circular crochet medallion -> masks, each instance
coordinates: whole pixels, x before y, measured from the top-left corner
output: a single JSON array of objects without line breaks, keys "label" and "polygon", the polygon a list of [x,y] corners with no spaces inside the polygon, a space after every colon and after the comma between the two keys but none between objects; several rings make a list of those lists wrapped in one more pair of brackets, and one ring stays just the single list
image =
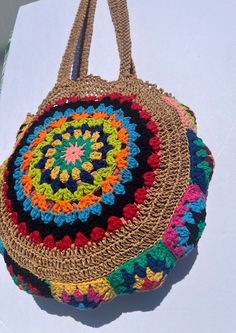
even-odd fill
[{"label": "circular crochet medallion", "polygon": [[155,173],[159,168],[160,141],[158,137],[158,127],[148,112],[133,110],[132,104],[125,99],[112,101],[109,96],[99,100],[81,101],[66,103],[52,108],[37,118],[25,133],[21,141],[8,163],[8,171],[6,181],[8,185],[7,198],[14,202],[14,208],[18,213],[17,219],[18,231],[24,235],[28,235],[32,242],[38,244],[43,242],[45,247],[63,250],[70,248],[73,243],[78,247],[84,246],[90,242],[98,242],[108,233],[112,233],[139,214],[138,204],[142,204],[155,179]]}]

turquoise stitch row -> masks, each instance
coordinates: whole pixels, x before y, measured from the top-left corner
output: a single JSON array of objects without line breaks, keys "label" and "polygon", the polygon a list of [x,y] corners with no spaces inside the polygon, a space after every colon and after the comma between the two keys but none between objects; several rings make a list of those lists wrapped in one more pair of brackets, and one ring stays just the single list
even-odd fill
[{"label": "turquoise stitch row", "polygon": [[[71,224],[73,223],[75,219],[79,218],[83,222],[87,221],[91,213],[99,216],[101,215],[102,205],[98,202],[82,210],[76,211],[75,209],[73,213],[67,213],[62,212],[54,217],[54,214],[49,210],[45,212],[41,212],[38,206],[36,204],[33,208],[32,202],[30,197],[27,197],[23,203],[24,211],[30,211],[30,214],[33,220],[35,220],[40,217],[45,224],[50,222],[54,219],[54,220],[58,227],[63,225],[64,222]],[[115,197],[112,191],[101,196],[103,203],[107,205],[114,205]],[[113,186],[115,194],[121,195],[125,194],[125,187],[121,184],[115,184]]]},{"label": "turquoise stitch row", "polygon": [[[140,151],[140,150],[134,142],[140,135],[139,133],[135,132],[136,124],[131,124],[129,123],[130,117],[124,117],[124,113],[120,108],[116,113],[116,120],[121,120],[122,124],[122,126],[126,128],[129,134],[128,144],[129,148],[128,149],[132,156],[136,156]],[[34,133],[35,134],[30,135],[27,140],[27,143],[31,144],[33,141],[37,136],[38,132],[42,131],[44,129],[51,123],[56,119],[57,119],[63,116],[63,112],[58,112],[56,111],[53,117],[49,117],[44,121],[44,125],[41,125],[35,128]],[[108,110],[107,114],[110,115],[114,114],[113,108],[112,106],[106,107],[102,104],[101,104],[97,110],[106,112]],[[81,107],[80,107],[76,109],[77,113],[81,113],[85,111],[87,112],[89,113],[93,112],[94,108],[94,107],[85,108]],[[19,151],[20,155],[21,155],[25,154],[30,148],[26,146],[25,146]],[[66,116],[66,111],[70,110],[69,114],[68,115],[75,113],[73,109],[68,109],[64,112]],[[88,109],[91,110],[88,112]]]},{"label": "turquoise stitch row", "polygon": [[[51,123],[56,119],[57,120],[61,117],[65,116],[69,116],[73,114],[78,113],[86,112],[90,114],[92,114],[94,110],[98,111],[102,111],[105,112],[110,116],[114,114],[113,107],[113,106],[106,107],[104,104],[100,104],[98,108],[94,109],[95,108],[91,106],[86,109],[87,108],[80,107],[76,109],[76,113],[73,109],[67,109],[64,114],[61,112],[56,111],[53,116],[48,118],[44,121],[44,125],[41,125],[35,128],[34,133],[28,137],[27,143],[32,143],[33,140],[37,137],[38,133],[44,129]],[[130,124],[129,122],[131,118],[129,117],[124,117],[124,113],[123,113],[122,109],[117,109],[119,110],[115,111],[116,116],[116,120],[121,120],[122,124],[122,127],[126,127],[126,128],[131,135],[129,137],[129,144],[132,144],[140,135],[139,133],[135,132],[136,124]],[[30,140],[28,139],[31,138]]]},{"label": "turquoise stitch row", "polygon": [[[33,220],[41,217],[42,220],[45,224],[50,222],[53,220],[54,214],[49,210],[46,212],[41,212],[37,205],[32,209],[33,205],[30,197],[25,197],[23,188],[24,189],[20,182],[21,176],[19,179],[18,177],[24,174],[17,168],[14,172],[13,177],[16,179],[14,188],[16,192],[17,200],[22,201],[24,200],[23,205],[25,211],[31,211],[30,213]],[[72,213],[66,214],[62,212],[54,218],[55,223],[60,227],[64,222],[68,223],[72,223],[77,217],[83,222],[87,221],[91,213],[96,215],[100,215],[102,206],[99,202],[95,204],[90,206],[81,211],[76,212],[76,210]],[[115,198],[114,194],[111,191],[101,196],[102,202],[107,205],[111,205],[114,204]],[[119,173],[122,175],[121,181],[124,185],[127,182],[132,181],[132,173],[126,169]],[[119,194],[125,194],[125,187],[121,184],[113,184],[114,193],[118,195]]]},{"label": "turquoise stitch row", "polygon": [[4,254],[5,249],[3,244],[1,240],[0,241],[0,254]]},{"label": "turquoise stitch row", "polygon": [[[44,129],[55,120],[57,120],[62,117],[65,116],[70,116],[76,113],[81,113],[86,112],[90,114],[91,114],[95,111],[100,111],[105,112],[110,116],[114,114],[113,107],[114,106],[110,106],[106,107],[102,102],[96,110],[95,108],[91,106],[87,108],[82,107],[76,108],[76,112],[72,109],[67,109],[64,113],[56,111],[55,112],[53,116],[54,117],[49,117],[44,121],[44,125],[37,126],[34,130],[34,134],[29,135],[27,139],[27,144],[31,144],[36,137],[37,137],[38,133]],[[123,113],[122,109],[117,109],[119,110],[115,111],[116,116],[116,120],[121,120],[122,124],[122,127],[125,127],[131,135],[130,135],[129,139],[128,144],[130,144],[136,140],[140,135],[139,133],[135,132],[136,124],[130,124],[129,122],[131,118],[129,117],[124,117],[124,113]]]}]

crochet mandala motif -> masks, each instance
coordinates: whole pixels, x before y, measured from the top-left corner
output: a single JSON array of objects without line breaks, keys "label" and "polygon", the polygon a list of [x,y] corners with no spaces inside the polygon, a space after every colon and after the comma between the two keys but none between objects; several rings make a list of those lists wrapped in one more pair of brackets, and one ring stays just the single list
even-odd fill
[{"label": "crochet mandala motif", "polygon": [[[164,167],[161,161],[166,152],[161,126],[147,110],[135,101],[135,97],[114,93],[102,96],[82,98],[76,97],[64,97],[45,107],[43,112],[34,117],[29,116],[19,131],[16,145],[12,154],[1,169],[2,181],[0,203],[19,241],[17,246],[29,246],[39,249],[47,261],[50,253],[62,254],[73,253],[87,254],[90,248],[92,254],[111,237],[118,237],[127,231],[152,207],[151,195],[154,189],[158,192],[159,174]],[[137,254],[129,253],[129,260],[125,259],[107,274],[91,278],[92,271],[87,279],[69,281],[66,277],[58,280],[36,268],[31,272],[27,265],[22,268],[21,259],[13,258],[4,247],[4,241],[0,243],[0,251],[4,256],[8,271],[19,288],[31,294],[54,298],[59,301],[81,309],[94,308],[120,294],[127,294],[139,290],[149,290],[160,286],[178,259],[188,254],[196,245],[205,226],[205,211],[207,190],[213,169],[213,159],[209,150],[196,134],[196,120],[191,110],[167,94],[162,94],[161,99],[164,104],[171,108],[181,121],[188,146],[189,182],[183,193],[180,201],[175,203],[174,210],[168,225],[157,242],[149,245]],[[110,254],[118,252],[120,248],[110,247]],[[86,267],[86,256],[83,263]]]},{"label": "crochet mandala motif", "polygon": [[90,242],[97,242],[103,238],[106,233],[112,233],[137,215],[139,210],[138,205],[144,202],[147,192],[152,186],[155,179],[155,172],[159,166],[159,160],[160,142],[158,138],[158,127],[147,112],[139,112],[138,107],[134,111],[134,104],[129,105],[125,99],[120,101],[107,97],[97,101],[84,101],[72,102],[59,106],[50,108],[46,113],[38,117],[30,127],[8,162],[5,174],[6,180],[4,187],[6,203],[9,210],[16,213],[14,221],[18,227],[18,231],[29,238],[37,244],[43,242],[48,249],[56,247],[60,250],[65,250],[73,244],[78,247],[84,246]]}]

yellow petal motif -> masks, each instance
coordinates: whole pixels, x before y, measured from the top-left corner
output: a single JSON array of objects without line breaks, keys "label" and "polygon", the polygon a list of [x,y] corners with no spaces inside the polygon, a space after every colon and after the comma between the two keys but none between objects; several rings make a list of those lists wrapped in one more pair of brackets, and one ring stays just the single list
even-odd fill
[{"label": "yellow petal motif", "polygon": [[63,139],[68,140],[70,139],[70,134],[68,133],[64,133],[62,136]]},{"label": "yellow petal motif", "polygon": [[144,281],[143,282],[143,278],[142,278],[137,275],[134,276],[134,277],[136,281],[133,285],[132,288],[139,289],[141,289],[143,285]]},{"label": "yellow petal motif", "polygon": [[60,167],[58,166],[54,168],[51,172],[51,177],[52,179],[56,179],[60,171]]},{"label": "yellow petal motif", "polygon": [[51,148],[49,149],[48,149],[46,154],[44,155],[47,157],[51,157],[56,153],[56,149]]},{"label": "yellow petal motif", "polygon": [[100,152],[94,152],[90,153],[90,158],[93,160],[98,160],[96,159],[100,160],[102,157],[102,153]]},{"label": "yellow petal motif", "polygon": [[148,267],[146,271],[148,279],[154,282],[160,282],[158,281],[162,280],[163,276],[163,272],[159,272],[155,273]]},{"label": "yellow petal motif", "polygon": [[100,136],[99,132],[94,132],[91,138],[91,142],[96,142]]},{"label": "yellow petal motif", "polygon": [[51,169],[52,168],[55,161],[55,159],[53,158],[49,159],[48,159],[45,165],[46,170],[47,169]]},{"label": "yellow petal motif", "polygon": [[82,137],[82,131],[78,129],[74,131],[74,136],[77,140],[81,135]]},{"label": "yellow petal motif", "polygon": [[76,169],[78,168],[73,168],[72,171],[72,178],[77,181],[78,180],[80,179],[80,170]]},{"label": "yellow petal motif", "polygon": [[97,150],[103,147],[105,145],[101,142],[98,142],[94,144],[90,147],[94,150]]},{"label": "yellow petal motif", "polygon": [[57,146],[62,145],[62,142],[59,140],[55,140],[52,144],[53,146]]},{"label": "yellow petal motif", "polygon": [[68,174],[67,170],[63,170],[61,174],[60,175],[60,179],[62,183],[66,183],[67,182],[69,178],[69,174]]},{"label": "yellow petal motif", "polygon": [[83,136],[83,139],[86,140],[91,137],[91,133],[87,130],[86,130]]},{"label": "yellow petal motif", "polygon": [[93,164],[90,162],[87,162],[83,163],[82,167],[85,171],[90,172],[93,170]]}]

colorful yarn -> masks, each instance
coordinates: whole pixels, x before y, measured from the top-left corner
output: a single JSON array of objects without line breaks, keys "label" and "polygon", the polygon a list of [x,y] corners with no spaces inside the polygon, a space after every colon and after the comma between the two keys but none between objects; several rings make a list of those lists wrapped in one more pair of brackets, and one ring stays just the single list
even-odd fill
[{"label": "colorful yarn", "polygon": [[134,292],[136,290],[147,290],[155,288],[161,285],[165,277],[174,266],[176,262],[176,259],[172,253],[163,245],[162,240],[153,247],[145,251],[140,255],[136,258],[128,261],[108,276],[108,280],[113,288],[117,294],[125,294]]},{"label": "colorful yarn", "polygon": [[18,132],[12,154],[0,169],[0,249],[12,278],[18,287],[32,295],[53,298],[62,303],[81,309],[93,309],[120,295],[149,290],[159,287],[180,258],[186,255],[196,246],[205,226],[205,212],[207,192],[214,165],[210,151],[196,134],[196,120],[192,111],[155,85],[137,78],[132,57],[128,10],[125,1],[108,0],[116,34],[120,57],[120,74],[118,80],[110,82],[88,74],[88,59],[93,27],[96,1],[82,1],[75,19],[66,50],[59,70],[56,84],[39,107],[36,116],[29,114]]},{"label": "colorful yarn", "polygon": [[51,288],[53,297],[60,302],[71,305],[77,308],[82,309],[96,308],[99,305],[108,302],[116,296],[114,292],[106,278],[99,278],[99,279],[89,282],[80,283],[76,284],[67,284],[55,282],[51,282]]},{"label": "colorful yarn", "polygon": [[[158,173],[162,166],[162,146],[159,136],[160,130],[150,113],[145,110],[131,96],[113,95],[81,99],[76,97],[64,98],[45,108],[45,112],[23,125],[20,131],[15,151],[0,169],[0,178],[4,178],[3,188],[4,202],[12,223],[17,227],[18,237],[27,237],[29,241],[47,251],[85,251],[80,253],[86,254],[86,249],[95,245],[99,248],[100,244],[119,230],[123,230],[139,216],[141,207],[144,208],[152,188],[158,184]],[[138,255],[125,262],[109,274],[98,278],[76,283],[42,279],[21,267],[10,257],[0,240],[0,251],[3,255],[9,272],[18,287],[31,294],[54,298],[60,302],[82,309],[92,309],[113,299],[118,295],[153,289],[161,286],[169,272],[180,258],[188,254],[197,244],[205,227],[206,203],[207,190],[212,174],[214,163],[210,151],[194,132],[196,128],[195,118],[189,109],[172,98],[162,95],[163,100],[178,112],[186,132],[186,141],[189,145],[189,184],[173,213],[169,225],[155,245],[152,244]]]},{"label": "colorful yarn", "polygon": [[163,95],[162,98],[166,103],[172,107],[178,112],[183,124],[187,130],[187,128],[189,128],[193,130],[195,132],[197,131],[197,127],[196,120],[195,116],[192,110],[190,110],[190,108],[183,104],[173,97],[168,95]]},{"label": "colorful yarn", "polygon": [[61,302],[75,307],[79,309],[83,309],[94,308],[115,298],[117,295],[131,293],[135,291],[143,291],[153,289],[159,287],[163,282],[165,278],[170,271],[176,264],[176,258],[161,241],[153,247],[145,251],[136,258],[128,261],[116,270],[106,278],[101,278],[87,282],[77,283],[66,283],[42,281],[27,271],[21,268],[5,253],[5,260],[9,271],[14,281],[19,288],[31,294],[40,295],[46,297],[52,297]]},{"label": "colorful yarn", "polygon": [[206,205],[206,198],[200,189],[198,185],[189,185],[189,186],[176,209],[174,214],[168,227],[164,235],[163,240],[164,243],[173,254],[178,258],[187,255],[196,245],[205,227]]},{"label": "colorful yarn", "polygon": [[4,254],[5,249],[3,244],[1,240],[0,241],[0,254]]},{"label": "colorful yarn", "polygon": [[[148,112],[144,111],[140,105],[109,96],[97,99],[95,98],[88,101],[79,100],[75,102],[65,99],[64,104],[59,103],[47,109],[45,113],[35,119],[25,133],[13,154],[9,159],[6,170],[6,183],[4,189],[6,205],[10,213],[15,212],[13,223],[18,225],[18,232],[25,236],[29,235],[30,240],[36,244],[43,243],[50,247],[55,246],[62,251],[74,245],[81,247],[89,242],[98,242],[105,236],[106,232],[112,233],[134,218],[139,214],[139,204],[145,200],[147,190],[153,186],[155,179],[155,171],[159,168],[160,162],[159,154],[160,150],[160,142],[158,138],[158,128]],[[122,221],[112,226],[109,217]],[[146,153],[141,155],[141,149]],[[87,241],[77,241],[82,239]]]},{"label": "colorful yarn", "polygon": [[190,172],[191,182],[198,185],[201,189],[204,194],[207,194],[207,189],[213,173],[214,163],[210,150],[206,146],[200,138],[198,138],[194,132],[188,129],[187,131],[187,135],[189,142],[190,157],[191,167]]},{"label": "colorful yarn", "polygon": [[35,276],[30,273],[26,270],[21,267],[9,257],[6,251],[4,253],[4,259],[6,263],[7,267],[8,270],[14,282],[19,288],[20,289],[32,295],[35,295],[47,297],[51,297],[51,292],[48,281],[43,281],[39,279]]}]

